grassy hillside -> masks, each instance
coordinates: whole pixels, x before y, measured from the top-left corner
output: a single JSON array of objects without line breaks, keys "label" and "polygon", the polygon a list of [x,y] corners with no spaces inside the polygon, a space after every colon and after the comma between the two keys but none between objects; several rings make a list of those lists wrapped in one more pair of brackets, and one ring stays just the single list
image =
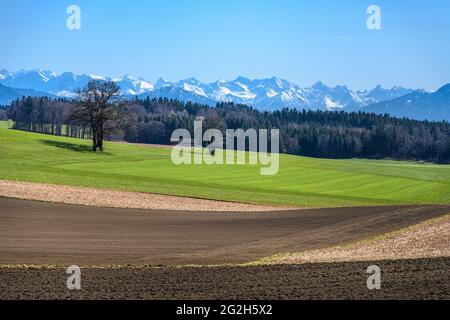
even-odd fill
[{"label": "grassy hillside", "polygon": [[115,143],[107,143],[105,153],[94,154],[89,151],[89,141],[9,130],[7,122],[0,122],[0,179],[50,183],[177,195],[265,204],[304,206],[308,207],[395,204],[450,204],[450,166],[391,161],[363,160],[327,160],[281,155],[279,175],[268,177],[261,176],[257,166],[175,166],[170,159],[170,150]]}]

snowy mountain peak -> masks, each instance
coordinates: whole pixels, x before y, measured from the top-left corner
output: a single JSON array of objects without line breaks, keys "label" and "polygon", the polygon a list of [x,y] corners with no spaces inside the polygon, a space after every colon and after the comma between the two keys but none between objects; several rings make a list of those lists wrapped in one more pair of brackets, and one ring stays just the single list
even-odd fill
[{"label": "snowy mountain peak", "polygon": [[9,71],[5,69],[1,69],[3,70],[0,70],[0,79],[4,79],[9,75]]},{"label": "snowy mountain peak", "polygon": [[195,86],[199,87],[203,85],[200,81],[193,77],[187,79],[181,80],[176,84],[181,87],[185,85],[194,86]]},{"label": "snowy mountain peak", "polygon": [[[282,78],[274,77],[263,79],[251,79],[241,76],[231,81],[223,80],[210,83],[204,83],[193,77],[175,82],[170,82],[160,77],[154,85],[142,78],[126,75],[121,78],[113,79],[121,88],[122,95],[127,96],[152,97],[156,98],[163,97],[214,105],[218,102],[231,102],[249,105],[261,110],[274,110],[286,107],[299,109],[340,110],[354,111],[371,104],[396,98],[413,92],[413,90],[399,87],[388,89],[378,86],[371,90],[361,91],[353,91],[345,86],[339,85],[332,88],[319,81],[310,88],[303,88]],[[74,97],[77,90],[84,87],[91,80],[109,80],[111,79],[94,75],[76,75],[70,72],[65,72],[59,75],[49,71],[36,70],[12,72],[2,69],[0,73],[0,84],[10,88],[29,89],[57,96],[68,97]]]},{"label": "snowy mountain peak", "polygon": [[90,74],[89,77],[94,80],[107,80],[103,77],[98,75],[92,74]]},{"label": "snowy mountain peak", "polygon": [[[417,90],[413,91],[408,94],[388,100],[382,100],[361,109],[366,112],[371,112],[379,114],[383,114],[387,113],[392,116],[401,117],[406,117],[414,119],[435,121],[450,120],[450,84],[447,84],[435,92],[428,92],[424,90]],[[397,87],[391,88],[396,92],[403,92],[405,89]]]},{"label": "snowy mountain peak", "polygon": [[[245,77],[241,76],[237,77],[234,81],[231,81],[235,83],[250,84],[251,82],[251,80]],[[219,82],[224,83],[222,84],[229,82],[225,80],[222,80]]]},{"label": "snowy mountain peak", "polygon": [[159,78],[155,84],[154,87],[155,90],[160,89],[165,86],[169,86],[172,84],[169,81],[163,78]]},{"label": "snowy mountain peak", "polygon": [[450,84],[448,84],[444,86],[437,90],[439,91],[435,92],[441,95],[450,95]]},{"label": "snowy mountain peak", "polygon": [[121,89],[123,95],[139,95],[153,90],[154,86],[149,82],[142,80],[136,78],[131,75],[125,75],[123,78],[119,79],[114,79],[113,81],[117,83],[117,84]]},{"label": "snowy mountain peak", "polygon": [[281,88],[280,89],[289,87],[289,82],[286,81],[286,80],[276,77],[272,77],[270,80],[270,82],[279,88]]},{"label": "snowy mountain peak", "polygon": [[327,91],[331,89],[322,82],[320,81],[316,82],[312,87],[312,89],[322,91]]}]

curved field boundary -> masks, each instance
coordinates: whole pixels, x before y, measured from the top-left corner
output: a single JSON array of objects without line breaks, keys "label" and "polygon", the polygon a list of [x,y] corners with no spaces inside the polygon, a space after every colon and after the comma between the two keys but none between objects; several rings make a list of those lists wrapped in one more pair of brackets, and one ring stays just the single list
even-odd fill
[{"label": "curved field boundary", "polygon": [[146,209],[168,210],[179,211],[215,211],[219,212],[232,211],[246,212],[283,210],[283,207],[278,207],[231,202],[220,201],[146,193],[129,192],[113,190],[46,184],[0,180],[0,196],[4,197],[27,200],[32,200],[59,203],[83,205],[113,208]]},{"label": "curved field boundary", "polygon": [[303,210],[247,213],[239,212],[179,212],[156,210],[113,209],[39,202],[0,198],[0,264],[11,265],[27,264],[42,265],[95,265],[209,265],[243,263],[278,254],[318,249],[359,240],[386,233],[441,216],[449,212],[449,207],[436,206],[368,207]]},{"label": "curved field boundary", "polygon": [[418,259],[450,257],[450,215],[429,220],[422,223],[402,229],[397,231],[354,243],[332,247],[321,250],[315,250],[284,255],[279,255],[263,259],[252,263],[256,265],[263,264],[295,264],[314,263],[337,262],[353,262],[383,260]]}]

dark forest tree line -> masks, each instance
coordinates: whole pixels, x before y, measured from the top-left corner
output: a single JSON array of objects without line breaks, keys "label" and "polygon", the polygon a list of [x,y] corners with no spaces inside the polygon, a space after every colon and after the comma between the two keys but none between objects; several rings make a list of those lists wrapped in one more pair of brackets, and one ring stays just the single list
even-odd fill
[{"label": "dark forest tree line", "polygon": [[33,98],[31,97],[24,97],[13,102],[8,109],[8,118],[14,120],[14,129],[49,134],[66,136],[85,139],[91,136],[90,131],[86,128],[72,124],[68,119],[73,107],[73,103],[65,99],[50,99],[46,97]]},{"label": "dark forest tree line", "polygon": [[[139,143],[170,144],[171,133],[176,129],[183,128],[193,131],[193,123],[196,117],[200,116],[204,117],[204,129],[213,128],[222,130],[229,129],[280,129],[281,139],[281,150],[285,153],[315,157],[334,158],[389,158],[403,160],[422,160],[443,163],[450,163],[450,124],[445,122],[433,122],[399,119],[375,114],[316,111],[303,111],[288,109],[272,112],[260,112],[244,105],[237,105],[230,103],[219,103],[216,107],[162,98],[158,99],[135,99],[126,103],[126,113],[123,105],[115,105],[115,116],[105,122],[108,128],[103,133],[105,139],[120,140]],[[87,122],[74,121],[73,113],[79,104],[65,99],[52,100],[47,98],[23,98],[12,103],[8,110],[8,117],[14,120],[17,129],[86,138],[93,138],[93,127]]]}]

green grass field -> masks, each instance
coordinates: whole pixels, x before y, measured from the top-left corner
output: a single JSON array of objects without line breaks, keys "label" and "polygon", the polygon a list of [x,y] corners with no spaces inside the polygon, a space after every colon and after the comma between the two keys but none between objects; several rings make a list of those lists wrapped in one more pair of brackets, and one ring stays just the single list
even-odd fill
[{"label": "green grass field", "polygon": [[262,204],[314,207],[403,204],[450,204],[450,166],[407,162],[368,160],[330,160],[281,155],[279,175],[273,176],[261,176],[258,166],[242,165],[213,166],[203,165],[192,165],[176,166],[171,162],[169,149],[155,148],[116,143],[107,143],[105,152],[97,154],[89,152],[89,141],[10,130],[7,122],[0,122],[0,179],[70,185],[186,196]]}]

